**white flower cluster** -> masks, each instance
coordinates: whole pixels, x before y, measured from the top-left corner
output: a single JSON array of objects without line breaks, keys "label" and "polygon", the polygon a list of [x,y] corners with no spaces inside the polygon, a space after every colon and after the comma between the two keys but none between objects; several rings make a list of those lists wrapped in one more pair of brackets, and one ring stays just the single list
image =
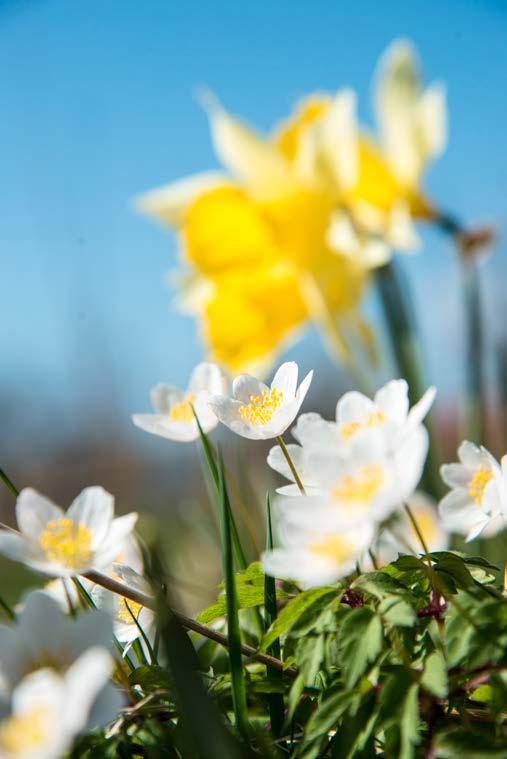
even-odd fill
[{"label": "white flower cluster", "polygon": [[[351,572],[375,541],[379,526],[401,512],[402,505],[411,499],[421,476],[428,448],[428,434],[422,422],[432,403],[435,392],[431,388],[413,408],[409,410],[407,382],[398,379],[385,385],[372,400],[357,392],[346,393],[338,402],[335,421],[327,421],[316,413],[302,414],[292,432],[298,444],[287,446],[288,458],[282,446],[272,448],[268,456],[269,465],[294,483],[280,488],[277,509],[278,536],[282,546],[264,554],[263,563],[267,574],[294,580],[306,587],[329,583]],[[381,544],[383,557],[397,544],[391,531],[389,539]],[[427,532],[433,531],[433,538],[441,537],[428,516],[431,512],[426,503],[423,507],[427,516]],[[405,549],[414,541],[405,528]],[[296,484],[289,457],[299,476],[301,487]]]}]

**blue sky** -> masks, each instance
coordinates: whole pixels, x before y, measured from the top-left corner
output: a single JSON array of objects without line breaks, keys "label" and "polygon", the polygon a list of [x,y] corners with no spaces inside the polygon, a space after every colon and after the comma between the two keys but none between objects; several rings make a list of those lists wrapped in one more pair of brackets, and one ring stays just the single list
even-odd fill
[{"label": "blue sky", "polygon": [[[130,210],[131,196],[189,173],[216,166],[204,116],[193,95],[201,84],[211,87],[231,111],[266,129],[286,114],[294,101],[309,91],[353,86],[359,93],[361,119],[371,122],[370,81],[375,62],[386,45],[396,36],[409,36],[420,50],[426,79],[447,82],[451,120],[450,145],[444,157],[432,168],[426,183],[434,197],[466,219],[492,219],[501,227],[507,219],[507,99],[505,94],[507,10],[502,0],[429,2],[415,1],[301,2],[173,2],[28,0],[0,3],[1,211],[0,387],[12,382],[20,400],[36,408],[48,398],[64,414],[76,401],[95,392],[106,394],[117,385],[121,407],[142,411],[149,388],[159,380],[182,382],[203,353],[192,321],[172,311],[164,274],[176,265],[176,248],[172,237]],[[431,375],[448,393],[460,386],[460,302],[452,250],[437,232],[427,232],[425,254],[405,262],[414,287]],[[488,307],[492,318],[507,307],[500,275],[506,280],[502,243],[483,271],[491,286]],[[314,334],[292,353],[306,366],[325,359]]]}]

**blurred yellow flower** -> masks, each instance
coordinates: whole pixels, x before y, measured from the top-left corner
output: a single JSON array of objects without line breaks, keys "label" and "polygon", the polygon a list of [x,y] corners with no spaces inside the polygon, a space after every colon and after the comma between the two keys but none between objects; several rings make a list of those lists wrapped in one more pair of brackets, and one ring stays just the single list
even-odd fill
[{"label": "blurred yellow flower", "polygon": [[[377,90],[381,125],[386,147],[381,149],[372,140],[359,132],[355,114],[355,93],[346,89],[333,95],[312,95],[300,104],[291,117],[265,138],[229,115],[209,93],[205,97],[215,151],[226,171],[202,173],[146,194],[138,200],[138,209],[179,230],[183,259],[191,270],[180,283],[183,304],[200,317],[203,336],[213,360],[221,362],[234,372],[245,370],[260,372],[269,367],[278,351],[310,320],[318,324],[332,349],[341,360],[349,358],[348,341],[351,333],[369,348],[370,335],[359,317],[359,306],[369,269],[388,262],[392,247],[411,250],[419,244],[411,218],[432,216],[431,205],[417,188],[423,164],[440,146],[436,130],[429,136],[429,126],[438,98],[419,95],[419,86],[408,47],[404,46],[404,57],[390,52],[384,62]],[[412,164],[410,175],[399,172],[409,154]],[[403,144],[401,157],[393,150],[398,133]],[[399,81],[404,93],[396,95]],[[424,146],[417,153],[422,133]]]}]

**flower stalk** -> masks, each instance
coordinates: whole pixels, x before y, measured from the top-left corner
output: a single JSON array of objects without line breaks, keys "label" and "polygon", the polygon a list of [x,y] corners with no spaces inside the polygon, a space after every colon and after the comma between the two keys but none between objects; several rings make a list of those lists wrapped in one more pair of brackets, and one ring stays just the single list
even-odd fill
[{"label": "flower stalk", "polygon": [[[407,283],[402,281],[399,270],[392,261],[376,269],[376,280],[393,353],[400,373],[407,381],[409,388],[409,398],[412,405],[423,395],[424,386],[419,343],[412,309],[409,304],[410,297],[407,298]],[[427,421],[430,443],[422,480],[423,489],[437,498],[443,490],[438,473],[438,457],[435,438],[431,424]]]}]

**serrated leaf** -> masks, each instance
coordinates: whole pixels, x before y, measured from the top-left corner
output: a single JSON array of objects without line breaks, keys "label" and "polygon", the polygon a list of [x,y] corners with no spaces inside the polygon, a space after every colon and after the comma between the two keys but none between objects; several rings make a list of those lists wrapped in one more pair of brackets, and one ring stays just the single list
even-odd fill
[{"label": "serrated leaf", "polygon": [[387,597],[379,604],[378,611],[384,621],[393,626],[408,627],[413,627],[418,619],[412,606],[401,598],[393,597]]},{"label": "serrated leaf", "polygon": [[288,633],[299,617],[317,601],[326,595],[332,596],[336,596],[336,589],[327,587],[315,588],[301,593],[289,602],[280,613],[278,617],[268,630],[261,643],[261,651],[266,651],[273,642],[279,637]]},{"label": "serrated leaf", "polygon": [[323,635],[312,635],[299,639],[296,648],[296,661],[299,669],[303,675],[306,685],[313,685],[324,658],[325,648],[325,639]]},{"label": "serrated leaf", "polygon": [[446,698],[448,691],[448,679],[446,663],[444,657],[440,651],[436,650],[429,655],[425,662],[423,674],[420,681],[421,685],[429,692],[439,698]]},{"label": "serrated leaf", "polygon": [[374,596],[380,600],[393,595],[400,595],[409,596],[410,592],[407,589],[400,581],[383,571],[376,571],[363,574],[353,582],[351,587],[355,590],[359,590]]},{"label": "serrated leaf", "polygon": [[394,728],[398,738],[398,744],[396,756],[400,759],[412,759],[415,754],[415,747],[419,741],[418,686],[407,671],[400,668],[388,677],[381,692],[380,700],[379,723],[386,728]]},{"label": "serrated leaf", "polygon": [[438,574],[444,572],[452,577],[458,587],[463,588],[469,588],[475,584],[472,576],[466,566],[465,562],[459,557],[450,553],[449,553],[439,560],[435,566],[435,570]]},{"label": "serrated leaf", "polygon": [[[257,586],[241,584],[241,585],[236,584],[237,591],[236,592],[238,609],[247,609],[261,606],[264,602],[264,590],[262,586]],[[197,620],[204,624],[209,624],[216,619],[226,615],[226,602],[225,595],[221,595],[214,604],[204,610],[197,616]]]},{"label": "serrated leaf", "polygon": [[423,571],[425,574],[427,571],[427,566],[424,561],[414,556],[408,555],[400,555],[396,561],[391,562],[391,567],[392,566],[399,570],[404,571],[416,570]]},{"label": "serrated leaf", "polygon": [[156,690],[170,690],[171,686],[169,675],[166,670],[159,666],[152,665],[150,666],[146,665],[137,668],[129,674],[129,683],[132,685],[139,685],[146,695]]},{"label": "serrated leaf", "polygon": [[358,695],[354,692],[339,690],[319,704],[319,705],[308,722],[305,735],[306,740],[311,741],[326,733],[336,725],[338,721],[348,709],[353,699],[357,699]]},{"label": "serrated leaf", "polygon": [[378,657],[383,647],[383,635],[382,626],[379,616],[373,611],[366,607],[350,610],[344,618],[339,633],[338,642],[340,659],[344,668],[346,685],[349,688],[353,687],[368,668]]}]

